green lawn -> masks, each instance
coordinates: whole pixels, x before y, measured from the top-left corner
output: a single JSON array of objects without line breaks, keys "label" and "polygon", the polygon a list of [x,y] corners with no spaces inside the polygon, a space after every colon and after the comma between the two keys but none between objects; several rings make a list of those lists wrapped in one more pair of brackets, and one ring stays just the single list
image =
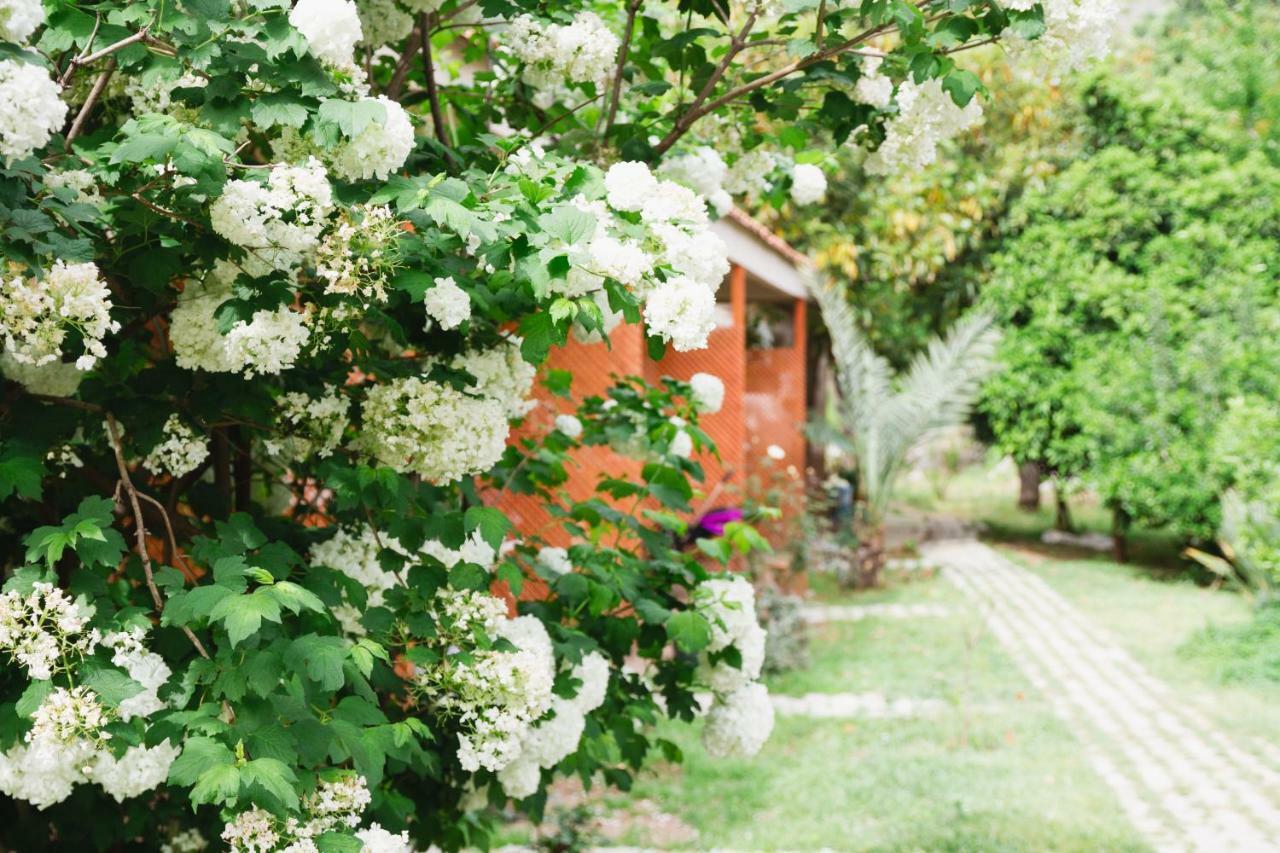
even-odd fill
[{"label": "green lawn", "polygon": [[[902,720],[779,718],[772,740],[754,761],[714,761],[704,755],[696,731],[672,725],[669,733],[685,750],[683,768],[656,764],[627,795],[611,793],[594,804],[610,817],[609,844],[683,848],[990,851],[1146,850],[1145,845],[1118,809],[1111,792],[1085,763],[1078,744],[1019,672],[954,587],[927,573],[890,576],[885,588],[863,593],[840,592],[823,576],[813,578],[814,597],[828,603],[933,603],[948,607],[948,615],[905,620],[875,619],[815,627],[810,667],[770,678],[770,690],[778,694],[880,692],[885,698],[941,699],[946,711],[932,718]],[[1259,628],[1248,602],[1239,595],[1200,586],[1180,565],[1175,544],[1158,532],[1136,534],[1138,563],[1119,566],[1104,554],[1040,545],[1038,536],[1052,521],[1051,510],[1028,516],[1013,508],[1013,484],[993,483],[980,472],[966,472],[941,502],[929,496],[907,496],[919,508],[982,520],[989,542],[1045,580],[1094,619],[1158,677],[1229,730],[1273,739],[1280,722],[1280,618]],[[1075,509],[1080,526],[1105,530],[1106,514],[1081,499]],[[1257,657],[1242,667],[1242,647]]]}]

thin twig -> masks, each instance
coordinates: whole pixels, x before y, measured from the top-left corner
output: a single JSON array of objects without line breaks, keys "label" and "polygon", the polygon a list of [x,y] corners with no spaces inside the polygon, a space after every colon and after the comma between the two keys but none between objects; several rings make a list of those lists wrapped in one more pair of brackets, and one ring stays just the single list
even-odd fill
[{"label": "thin twig", "polygon": [[601,138],[606,138],[614,122],[618,110],[625,67],[633,34],[635,19],[643,0],[633,0],[627,6],[627,17],[622,40],[618,55],[618,60],[611,89],[609,109]]},{"label": "thin twig", "polygon": [[108,46],[89,54],[73,58],[59,80],[59,85],[65,87],[71,77],[79,67],[89,65],[98,60],[114,53],[137,42],[142,41],[148,37],[148,27],[144,28]]},{"label": "thin twig", "polygon": [[145,207],[163,216],[181,221],[203,230],[203,225],[195,220],[162,207],[150,201],[138,193],[133,193],[129,196],[137,201]]},{"label": "thin twig", "polygon": [[90,112],[105,89],[110,78],[118,66],[114,56],[109,59],[107,66],[97,77],[84,103],[78,112],[66,136],[64,146],[65,150],[70,150],[72,142],[80,132]]},{"label": "thin twig", "polygon": [[434,69],[431,41],[431,30],[427,13],[422,13],[419,18],[419,28],[422,34],[420,47],[427,95],[436,137],[444,149],[445,158],[451,169],[456,169],[456,163],[450,150],[451,143],[442,112]]},{"label": "thin twig", "polygon": [[384,92],[387,97],[392,100],[398,100],[403,90],[405,80],[412,66],[412,61],[419,49],[422,32],[421,28],[416,28],[407,38],[404,49],[398,58],[390,80]]},{"label": "thin twig", "polygon": [[[143,568],[146,582],[157,614],[163,613],[164,600],[155,582],[153,569],[150,557],[146,547],[146,529],[139,499],[139,493],[132,482],[120,441],[118,426],[113,415],[107,411],[106,416],[107,435],[114,454],[120,478],[120,483],[128,497],[134,518],[136,548]],[[187,626],[182,626],[182,630],[202,657],[210,660],[210,655],[198,637]]]}]

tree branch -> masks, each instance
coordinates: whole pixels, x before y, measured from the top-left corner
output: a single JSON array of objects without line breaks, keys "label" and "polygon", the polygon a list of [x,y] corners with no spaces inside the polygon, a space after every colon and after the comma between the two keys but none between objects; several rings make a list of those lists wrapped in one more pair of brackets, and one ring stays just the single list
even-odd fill
[{"label": "tree branch", "polygon": [[114,55],[109,61],[106,68],[98,75],[84,103],[78,112],[65,138],[64,149],[70,151],[71,143],[80,132],[90,112],[104,90],[117,65]]},{"label": "tree branch", "polygon": [[618,55],[618,60],[611,88],[609,108],[601,137],[606,138],[614,122],[619,105],[621,88],[623,80],[626,61],[628,57],[630,43],[633,36],[635,19],[643,0],[631,0],[627,7],[627,17],[621,44]]},{"label": "tree branch", "polygon": [[[140,494],[132,483],[120,441],[118,426],[112,414],[107,411],[106,416],[107,435],[114,454],[120,479],[119,484],[124,490],[129,500],[135,524],[135,535],[136,547],[144,572],[146,584],[150,593],[157,615],[163,612],[164,600],[155,582],[153,568],[146,545],[146,527],[139,500]],[[210,655],[198,637],[187,626],[182,626],[182,630],[202,657],[210,660]]]},{"label": "tree branch", "polygon": [[434,69],[428,13],[422,13],[419,17],[419,29],[422,34],[420,47],[427,95],[436,137],[444,149],[445,157],[451,169],[456,168],[456,163],[450,150],[451,143],[444,121]]}]

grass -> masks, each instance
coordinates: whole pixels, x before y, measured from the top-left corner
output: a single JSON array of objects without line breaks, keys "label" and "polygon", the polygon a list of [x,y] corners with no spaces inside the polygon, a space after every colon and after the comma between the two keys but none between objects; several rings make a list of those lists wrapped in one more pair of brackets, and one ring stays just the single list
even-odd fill
[{"label": "grass", "polygon": [[[814,628],[810,667],[769,678],[770,691],[780,694],[879,692],[887,698],[940,699],[947,710],[935,717],[901,720],[779,718],[773,737],[757,758],[743,761],[713,761],[700,749],[697,727],[671,726],[667,734],[684,748],[684,766],[654,765],[629,794],[611,793],[597,801],[612,817],[611,843],[645,847],[910,851],[1146,850],[1144,843],[1116,806],[1111,792],[1084,762],[1079,746],[952,586],[936,576],[918,572],[890,577],[885,588],[861,593],[842,592],[825,575],[812,577],[812,596],[826,603],[928,603],[946,606],[948,616],[899,620],[875,618]],[[927,494],[905,495],[908,505],[982,522],[989,542],[1050,584],[1172,688],[1180,701],[1192,702],[1229,731],[1273,739],[1280,717],[1280,610],[1256,616],[1243,596],[1205,587],[1183,568],[1175,543],[1159,532],[1135,532],[1135,563],[1121,566],[1102,553],[1042,545],[1039,535],[1052,524],[1052,508],[1028,515],[1013,508],[1014,486],[979,471],[964,472],[941,501]],[[1101,509],[1082,498],[1072,507],[1082,529],[1106,530],[1110,520]],[[653,830],[655,812],[687,830],[674,835]]]}]

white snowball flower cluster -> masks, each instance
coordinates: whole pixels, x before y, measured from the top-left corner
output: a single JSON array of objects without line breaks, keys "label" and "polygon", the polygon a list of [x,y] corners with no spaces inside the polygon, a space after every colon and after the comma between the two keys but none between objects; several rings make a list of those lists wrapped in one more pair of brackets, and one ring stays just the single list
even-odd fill
[{"label": "white snowball flower cluster", "polygon": [[43,582],[36,582],[29,593],[10,590],[0,595],[0,650],[6,653],[12,662],[25,668],[30,679],[39,681],[48,680],[72,662],[92,653],[100,638],[96,630],[85,631],[91,613],[56,586]]},{"label": "white snowball flower cluster", "polygon": [[772,731],[774,723],[774,712],[767,689],[762,684],[755,682],[744,686],[717,701],[708,714],[703,731],[703,741],[708,754],[714,757],[749,757],[757,754],[767,740]]},{"label": "white snowball flower cluster", "polygon": [[[407,558],[414,556],[395,538],[375,531],[372,527],[366,526],[354,529],[341,529],[331,538],[312,547],[310,554],[310,565],[336,569],[361,584],[367,592],[367,607],[381,606],[384,602],[384,594],[399,582],[395,574],[383,568],[379,560],[379,552],[385,548]],[[419,553],[438,560],[447,568],[452,568],[462,561],[490,571],[497,557],[496,551],[481,538],[478,531],[474,531],[456,550],[434,540],[428,540],[422,546]],[[359,622],[361,612],[351,605],[344,602],[331,610],[347,634],[361,637],[367,632]]]},{"label": "white snowball flower cluster", "polygon": [[458,286],[452,277],[436,277],[432,288],[426,291],[423,301],[427,316],[445,330],[455,329],[471,317],[471,303],[468,294]]},{"label": "white snowball flower cluster", "polygon": [[655,177],[644,163],[622,162],[612,166],[604,176],[608,206],[621,213],[639,213],[640,219],[647,227],[656,248],[655,257],[673,271],[663,281],[648,277],[635,288],[645,299],[644,317],[650,331],[670,342],[678,352],[704,347],[714,326],[715,294],[729,269],[727,250],[722,240],[710,231],[706,205],[696,193],[684,186]]},{"label": "white snowball flower cluster", "polygon": [[374,98],[363,98],[362,102],[376,102],[384,108],[383,120],[370,122],[351,139],[342,144],[333,156],[331,164],[336,174],[349,181],[367,180],[373,178],[385,181],[391,173],[403,166],[414,146],[414,128],[409,115],[399,103],[382,96]]},{"label": "white snowball flower cluster", "polygon": [[500,459],[505,448],[509,425],[502,405],[494,399],[469,395],[443,383],[408,376],[380,384],[369,391],[362,407],[362,431],[356,443],[358,448],[380,463],[400,473],[414,473],[434,483],[446,484],[486,470]]},{"label": "white snowball flower cluster", "polygon": [[792,171],[791,199],[797,205],[802,206],[822,201],[825,197],[827,189],[827,183],[826,176],[819,167],[811,164],[796,164]]},{"label": "white snowball flower cluster", "polygon": [[620,42],[595,12],[582,11],[567,25],[541,22],[526,14],[513,20],[502,38],[502,42],[525,67],[522,79],[541,93],[540,106],[549,106],[556,94],[569,84],[592,83],[599,87],[605,84],[615,64]]},{"label": "white snowball flower cluster", "polygon": [[[462,768],[472,773],[482,767],[497,772],[519,756],[524,738],[531,724],[550,709],[556,667],[550,639],[541,621],[531,615],[506,620],[506,602],[484,593],[443,589],[437,595],[437,624],[441,642],[455,643],[454,652],[465,643],[468,658],[449,656],[433,667],[420,670],[415,681],[422,699],[456,715],[461,728],[457,756]],[[470,647],[469,638],[474,630],[483,630],[491,637],[505,639],[517,648],[514,652]]]},{"label": "white snowball flower cluster", "polygon": [[361,22],[356,5],[350,0],[299,0],[289,13],[289,23],[303,35],[307,42],[310,53],[325,63],[338,68],[348,68],[353,67],[355,46],[362,38]]},{"label": "white snowball flower cluster", "polygon": [[23,44],[44,21],[44,12],[41,0],[0,0],[0,40]]},{"label": "white snowball flower cluster", "polygon": [[362,35],[360,45],[376,49],[393,42],[397,42],[410,34],[414,26],[414,18],[394,0],[358,0],[357,4],[360,17]]},{"label": "white snowball flower cluster", "polygon": [[197,469],[211,455],[206,441],[202,438],[175,413],[170,415],[164,423],[162,440],[152,448],[143,461],[143,466],[154,474],[161,475],[167,474],[177,479]]},{"label": "white snowball flower cluster", "polygon": [[[711,625],[711,641],[699,657],[698,677],[716,696],[703,734],[709,753],[717,756],[729,754],[750,755],[757,751],[772,730],[773,716],[766,689],[757,682],[764,660],[767,633],[757,622],[754,589],[741,575],[713,578],[698,586],[692,598],[696,609]],[[722,659],[712,663],[712,655],[724,652],[731,647],[738,652],[740,667]],[[766,720],[759,708],[761,694],[768,711]]]},{"label": "white snowball flower cluster", "polygon": [[643,315],[650,331],[670,341],[675,351],[687,351],[705,347],[710,333],[714,328],[715,292],[687,276],[677,275],[653,287],[647,295]]},{"label": "white snowball flower cluster", "polygon": [[[313,853],[318,849],[314,840],[329,832],[341,832],[359,827],[363,813],[371,802],[372,796],[365,778],[348,772],[334,779],[320,780],[315,791],[302,798],[302,817],[289,817],[283,820],[256,806],[238,814],[225,824],[221,837],[233,851],[244,853],[266,853],[271,850],[286,853]],[[374,838],[385,831],[375,823],[370,827]],[[362,839],[369,829],[355,834]]]},{"label": "white snowball flower cluster", "polygon": [[555,578],[562,575],[573,571],[573,565],[569,556],[567,549],[557,546],[546,546],[539,550],[536,559],[537,563]]},{"label": "white snowball flower cluster", "polygon": [[265,184],[255,180],[239,179],[226,182],[222,195],[210,205],[211,223],[215,232],[246,251],[244,268],[250,275],[260,276],[272,271],[291,272],[318,247],[320,234],[333,205],[332,190],[324,166],[312,157],[303,166],[277,165],[270,169]]},{"label": "white snowball flower cluster", "polygon": [[[325,566],[339,571],[361,584],[367,591],[367,607],[377,607],[383,605],[385,592],[398,584],[396,576],[382,567],[377,556],[384,546],[406,557],[406,552],[395,539],[380,535],[372,528],[367,526],[356,530],[340,529],[333,537],[312,547],[310,554],[310,565]],[[364,636],[367,632],[359,621],[362,613],[353,606],[345,602],[331,609],[332,614],[349,636]]]},{"label": "white snowball flower cluster", "polygon": [[554,767],[577,750],[585,728],[586,716],[602,704],[606,696],[610,672],[609,661],[598,652],[591,652],[573,669],[572,676],[583,683],[573,698],[554,697],[551,707],[553,717],[540,722],[525,733],[519,756],[497,772],[498,778],[506,794],[519,800],[536,793],[543,770]]},{"label": "white snowball flower cluster", "polygon": [[69,397],[75,394],[85,374],[73,364],[54,360],[39,366],[18,361],[13,355],[6,351],[0,351],[0,372],[5,378],[23,385],[29,393],[61,397]]},{"label": "white snowball flower cluster", "polygon": [[368,828],[360,830],[355,834],[362,844],[362,853],[415,853],[415,847],[409,838],[407,830],[400,833],[392,833],[384,828],[378,823],[374,821]]},{"label": "white snowball flower cluster", "polygon": [[884,59],[875,55],[862,59],[862,73],[855,86],[854,100],[881,109],[888,107],[892,100],[894,92],[894,85],[891,78],[879,71]]},{"label": "white snowball flower cluster", "polygon": [[181,753],[181,748],[166,739],[153,747],[135,745],[128,747],[123,756],[117,758],[107,750],[100,750],[86,775],[92,781],[97,783],[118,802],[138,796],[157,787],[166,781],[172,764]]},{"label": "white snowball flower cluster", "polygon": [[687,153],[669,159],[663,162],[659,170],[661,175],[691,188],[703,196],[719,215],[725,215],[733,206],[732,197],[724,186],[728,176],[729,169],[722,157],[716,150],[708,146],[700,146]]},{"label": "white snowball flower cluster", "polygon": [[733,195],[741,195],[754,198],[769,192],[773,185],[771,175],[778,166],[778,156],[761,146],[740,153],[728,169],[723,182],[724,190]]},{"label": "white snowball flower cluster", "polygon": [[580,420],[575,416],[571,414],[560,414],[555,417],[554,422],[555,429],[571,439],[575,439],[581,436],[583,430],[583,426]]},{"label": "white snowball flower cluster", "polygon": [[516,418],[528,413],[537,403],[530,398],[537,369],[526,361],[520,353],[520,338],[509,338],[506,344],[499,344],[490,348],[469,350],[455,357],[450,363],[451,368],[463,370],[475,378],[475,382],[468,388],[468,392],[497,401],[508,418]]},{"label": "white snowball flower cluster", "polygon": [[163,113],[190,121],[197,117],[196,111],[182,105],[175,105],[173,101],[174,91],[180,88],[205,88],[208,84],[208,78],[190,73],[175,76],[172,72],[161,77],[149,73],[131,77],[125,82],[124,92],[135,115],[150,113]]},{"label": "white snowball flower cluster", "polygon": [[258,374],[278,374],[292,367],[311,338],[311,332],[307,325],[306,317],[283,305],[271,310],[264,309],[256,311],[249,322],[237,322],[228,332],[224,341],[228,360],[249,379]]},{"label": "white snowball flower cluster", "polygon": [[[1114,0],[1035,0],[1043,4],[1045,32],[1034,40],[1024,39],[1012,30],[1004,31],[1000,40],[1015,60],[1029,59],[1050,65],[1055,71],[1068,72],[1084,68],[1109,55],[1117,11]],[[1009,8],[1025,11],[1036,5],[1030,0],[1009,0]]]},{"label": "white snowball flower cluster", "polygon": [[349,422],[349,401],[339,388],[328,387],[316,397],[300,392],[288,392],[276,399],[278,417],[276,422],[287,434],[264,440],[263,445],[268,453],[286,462],[302,462],[316,457],[327,458],[339,446]]},{"label": "white snowball flower cluster", "polygon": [[0,160],[9,165],[43,147],[64,124],[68,107],[60,98],[60,89],[43,67],[14,59],[2,59],[0,63]]},{"label": "white snowball flower cluster", "polygon": [[690,378],[689,383],[691,387],[692,401],[696,409],[703,414],[714,414],[719,412],[722,408],[725,396],[725,387],[723,381],[717,376],[703,372],[697,372]]},{"label": "white snowball flower cluster", "polygon": [[378,302],[386,300],[385,281],[398,262],[394,248],[400,227],[388,206],[358,205],[341,213],[336,224],[326,233],[315,254],[316,276],[325,282],[325,292],[331,294],[358,295]]},{"label": "white snowball flower cluster", "polygon": [[69,330],[75,330],[82,340],[83,352],[74,363],[81,370],[90,370],[98,359],[106,356],[105,335],[119,330],[119,323],[111,319],[110,291],[93,263],[68,264],[58,259],[42,280],[17,276],[8,280],[0,279],[0,336],[9,355],[17,362],[39,366],[60,360]]},{"label": "white snowball flower cluster", "polygon": [[166,739],[154,747],[130,746],[119,759],[107,749],[108,734],[102,729],[111,718],[96,694],[85,685],[73,688],[57,688],[47,695],[33,715],[33,725],[22,743],[0,754],[0,791],[15,798],[25,800],[42,809],[67,798],[77,784],[95,782],[119,802],[157,787],[167,778],[170,767],[181,751]]},{"label": "white snowball flower cluster", "polygon": [[146,630],[140,627],[134,627],[126,631],[109,633],[103,637],[102,644],[113,650],[112,663],[124,669],[132,679],[143,687],[142,691],[123,700],[117,709],[121,719],[127,721],[135,717],[145,717],[165,707],[165,703],[159,699],[158,692],[168,680],[172,672],[161,656],[148,650],[145,645]]},{"label": "white snowball flower cluster", "polygon": [[176,833],[160,846],[161,853],[203,853],[208,847],[208,841],[198,829],[190,828]]},{"label": "white snowball flower cluster", "polygon": [[866,167],[871,174],[890,175],[906,171],[918,171],[937,160],[938,146],[980,122],[983,114],[981,103],[975,98],[965,107],[959,107],[942,87],[942,80],[932,78],[921,85],[908,78],[900,84],[897,95],[898,113],[886,123],[886,139],[868,159]]},{"label": "white snowball flower cluster", "polygon": [[215,372],[242,372],[250,378],[258,374],[277,374],[292,367],[312,338],[307,317],[283,305],[273,310],[258,310],[249,321],[237,321],[225,336],[221,333],[216,316],[217,307],[232,297],[232,285],[238,269],[221,260],[201,281],[188,281],[171,314],[169,333],[177,364],[185,369]]}]

